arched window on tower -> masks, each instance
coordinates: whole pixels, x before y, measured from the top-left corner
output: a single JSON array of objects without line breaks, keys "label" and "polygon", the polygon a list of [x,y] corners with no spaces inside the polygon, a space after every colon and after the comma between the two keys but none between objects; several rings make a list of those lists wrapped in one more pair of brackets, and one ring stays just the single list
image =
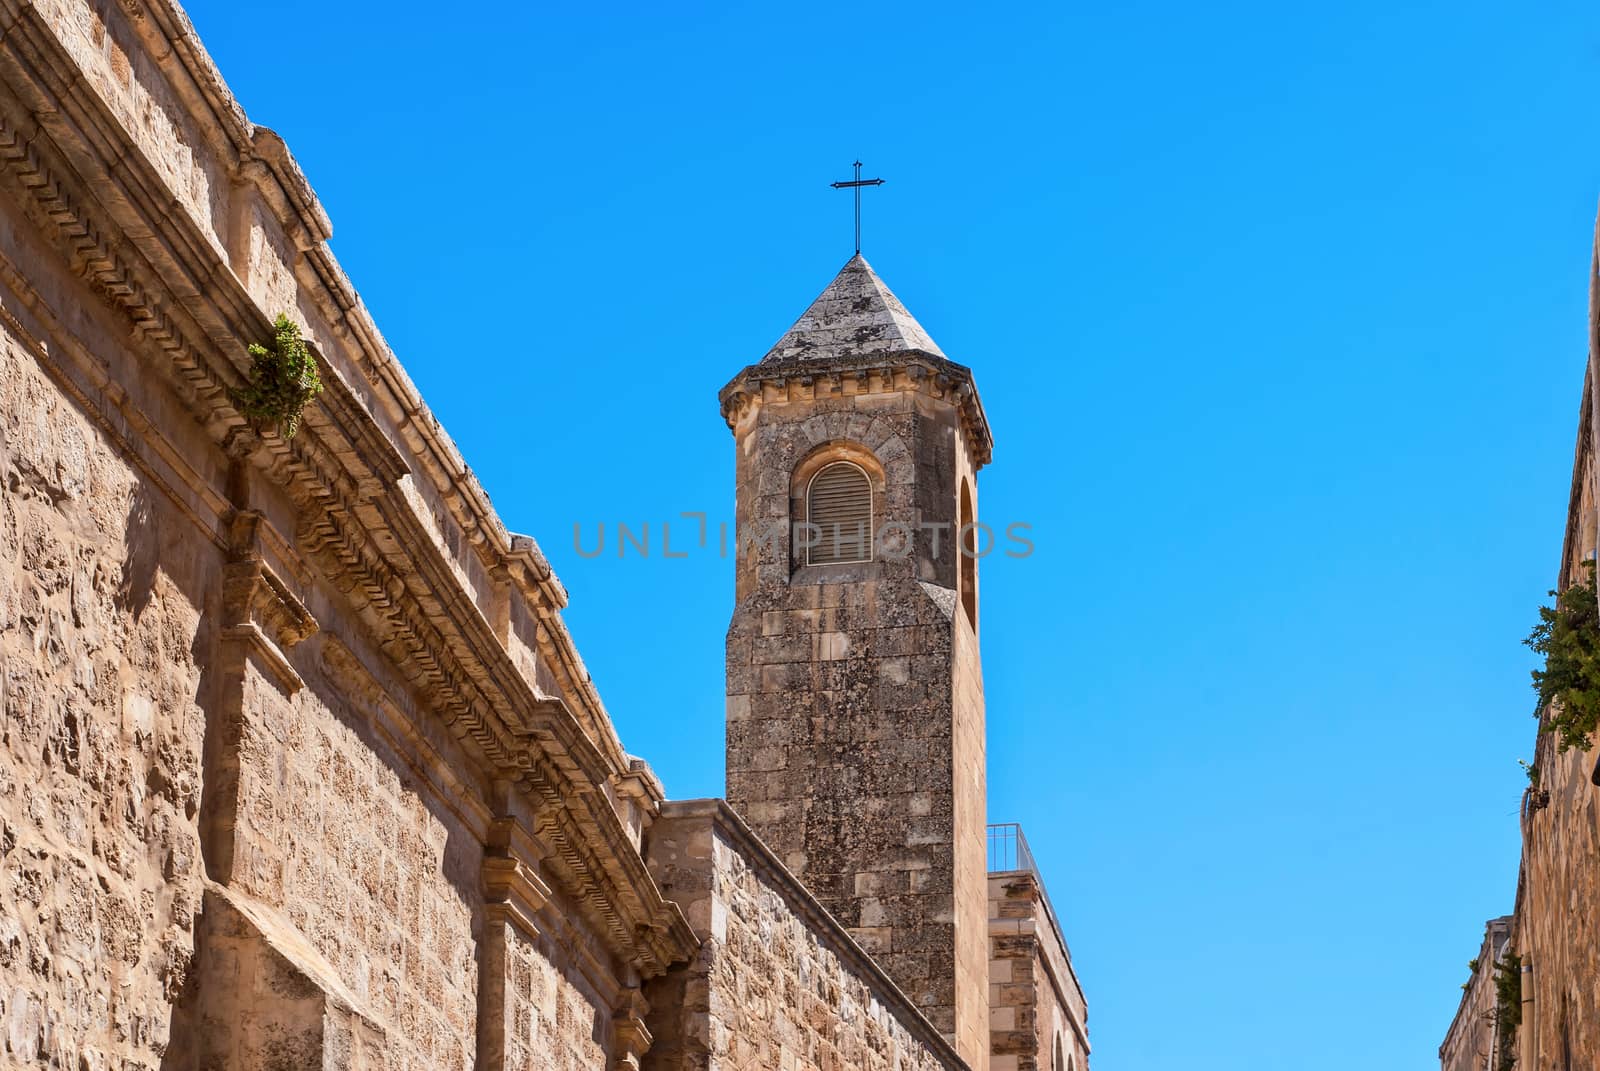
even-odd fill
[{"label": "arched window on tower", "polygon": [[977,612],[976,568],[978,549],[978,534],[975,522],[975,513],[969,484],[963,479],[960,490],[959,556],[961,600],[967,619],[975,633],[978,627]]},{"label": "arched window on tower", "polygon": [[817,471],[808,484],[806,499],[806,520],[816,528],[810,533],[814,542],[806,551],[806,565],[872,561],[873,528],[871,483],[865,471],[853,462],[836,460]]}]

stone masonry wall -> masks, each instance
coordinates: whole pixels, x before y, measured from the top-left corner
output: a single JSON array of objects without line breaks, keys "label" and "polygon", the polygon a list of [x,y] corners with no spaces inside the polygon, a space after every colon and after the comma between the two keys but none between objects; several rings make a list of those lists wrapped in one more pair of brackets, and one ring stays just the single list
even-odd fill
[{"label": "stone masonry wall", "polygon": [[989,917],[989,891],[986,866],[987,834],[987,769],[983,683],[977,631],[960,610],[953,615],[952,658],[954,667],[952,697],[953,728],[952,775],[955,782],[952,805],[953,895],[955,917],[963,922],[955,928],[956,1021],[958,1025],[958,1048],[964,1053],[988,1050],[989,1002],[986,998],[990,952],[988,934],[974,922]]},{"label": "stone masonry wall", "polygon": [[507,993],[505,1071],[587,1071],[608,1066],[608,1039],[611,1033],[610,1014],[602,999],[578,972],[562,968],[559,951],[549,941],[533,938],[510,924],[506,934],[507,959],[504,976]]},{"label": "stone masonry wall", "polygon": [[1487,924],[1484,940],[1475,958],[1476,966],[1464,986],[1457,1013],[1439,1050],[1440,1071],[1484,1071],[1493,1067],[1491,1060],[1495,1044],[1495,1003],[1494,967],[1510,937],[1511,917],[1493,919]]},{"label": "stone masonry wall", "polygon": [[1088,1071],[1087,1006],[1067,951],[1049,914],[1037,876],[1026,870],[991,873],[988,877],[991,1071]]},{"label": "stone masonry wall", "polygon": [[[404,762],[376,734],[364,711],[346,708],[331,678],[313,679],[318,667],[307,657],[306,676],[315,682],[289,697],[253,666],[246,676],[241,796],[233,887],[282,914],[330,964],[368,1014],[393,1026],[388,1038],[390,1067],[470,1069],[476,993],[474,927],[482,849],[470,825],[439,797],[410,781]],[[324,636],[305,645],[318,651],[331,640]]]},{"label": "stone masonry wall", "polygon": [[721,801],[669,802],[651,831],[648,851],[651,867],[665,891],[682,905],[703,946],[697,959],[645,987],[652,1010],[647,1021],[655,1039],[643,1067],[668,1071],[921,1071],[966,1068],[954,1050],[883,973]]},{"label": "stone masonry wall", "polygon": [[[194,958],[204,881],[198,825],[208,718],[225,664],[217,622],[225,562],[209,536],[121,458],[120,451],[57,386],[15,333],[0,334],[0,457],[0,651],[5,659],[0,786],[0,842],[6,894],[0,912],[0,1064],[186,1066],[203,1051],[221,1050],[228,1066],[250,1066],[251,1046],[211,1039],[181,1008],[197,977],[216,968]],[[229,885],[256,907],[213,941],[219,949],[256,925],[304,938],[304,959],[286,972],[304,984],[307,971],[337,988],[362,1017],[378,1024],[375,1067],[468,1068],[474,1066],[481,803],[451,802],[417,773],[419,755],[405,755],[381,735],[381,717],[350,699],[351,688],[378,688],[331,632],[348,612],[322,596],[320,616],[330,627],[292,652],[289,671],[305,682],[292,693],[256,660],[241,661],[237,812],[229,829]],[[570,975],[549,959],[553,948],[521,948],[515,972],[533,1006],[519,1014],[550,1019],[525,1035],[515,1067],[605,1067],[609,1017]],[[318,1013],[289,1051],[320,1054],[326,1026]],[[463,770],[472,766],[441,732],[434,742]],[[219,985],[238,986],[241,975],[223,972]]]},{"label": "stone masonry wall", "polygon": [[[1593,781],[1598,752],[1573,749],[1561,754],[1552,733],[1538,732],[1534,753],[1540,781],[1525,794],[1522,812],[1523,849],[1512,932],[1512,948],[1524,958],[1522,1023],[1519,1033],[1520,1071],[1573,1071],[1600,1066],[1600,789]],[[1566,535],[1557,586],[1561,590],[1583,577],[1582,562],[1596,550],[1596,421],[1596,384],[1591,376],[1584,381]],[[1600,279],[1591,272],[1590,354],[1600,353]],[[1600,266],[1600,238],[1597,234],[1595,264]]]},{"label": "stone masonry wall", "polygon": [[[698,948],[680,911],[661,897],[638,850],[660,801],[660,786],[621,745],[559,616],[567,597],[531,538],[509,534],[376,330],[325,244],[331,227],[281,138],[246,121],[181,11],[166,0],[0,0],[0,1067],[185,1071],[281,1068],[634,1070],[646,1044],[639,986]],[[326,385],[292,440],[240,417],[232,395],[277,312],[302,323]]]},{"label": "stone masonry wall", "polygon": [[[730,804],[976,1067],[986,1060],[983,702],[975,636],[960,607],[954,533],[958,487],[972,475],[954,405],[921,395],[910,372],[875,373],[858,381],[791,377],[812,386],[767,390],[736,419],[739,549],[734,612],[727,636],[727,788]],[[909,554],[856,564],[804,565],[787,532],[802,516],[808,474],[836,456],[861,464],[873,485],[875,523],[898,522],[918,533]],[[759,529],[783,533],[771,545],[758,546],[746,537]],[[925,524],[948,526],[937,553]]]},{"label": "stone masonry wall", "polygon": [[185,520],[133,470],[48,378],[17,334],[9,328],[0,333],[0,656],[4,659],[0,714],[0,1066],[155,1067],[167,1043],[169,1006],[185,986],[200,900],[199,850],[195,826],[204,720],[198,701],[203,673],[195,651],[217,566],[184,550]]},{"label": "stone masonry wall", "polygon": [[1600,788],[1589,782],[1596,755],[1573,750],[1562,756],[1541,741],[1541,790],[1549,793],[1547,806],[1525,813],[1523,857],[1524,881],[1516,912],[1513,948],[1526,959],[1523,1032],[1541,1071],[1572,1071],[1600,1065],[1600,928],[1594,908],[1600,904]]}]

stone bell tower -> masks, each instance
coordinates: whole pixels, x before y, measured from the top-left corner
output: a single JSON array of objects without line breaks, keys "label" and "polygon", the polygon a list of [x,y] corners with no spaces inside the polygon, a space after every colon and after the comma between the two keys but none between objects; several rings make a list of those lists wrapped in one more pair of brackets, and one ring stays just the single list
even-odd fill
[{"label": "stone bell tower", "polygon": [[737,440],[737,540],[736,603],[727,638],[727,794],[732,805],[951,1041],[973,1069],[988,1065],[988,968],[985,857],[985,727],[978,630],[977,558],[960,545],[988,549],[976,519],[976,471],[990,459],[991,436],[970,370],[949,360],[858,253],[763,359],[743,370],[720,394],[723,413]]}]

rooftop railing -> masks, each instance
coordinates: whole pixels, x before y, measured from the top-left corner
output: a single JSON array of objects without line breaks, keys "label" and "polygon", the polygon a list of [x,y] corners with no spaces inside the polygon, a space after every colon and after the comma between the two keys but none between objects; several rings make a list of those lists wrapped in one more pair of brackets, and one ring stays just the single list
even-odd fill
[{"label": "rooftop railing", "polygon": [[988,825],[988,871],[992,873],[1011,871],[1031,871],[1038,877],[1037,868],[1020,825],[1016,823],[996,823]]},{"label": "rooftop railing", "polygon": [[1050,901],[1048,890],[1019,823],[994,823],[987,826],[987,869],[990,874],[1012,872],[1026,872],[1032,874],[1039,889],[1041,900],[1056,936],[1070,964],[1070,952],[1057,914]]}]

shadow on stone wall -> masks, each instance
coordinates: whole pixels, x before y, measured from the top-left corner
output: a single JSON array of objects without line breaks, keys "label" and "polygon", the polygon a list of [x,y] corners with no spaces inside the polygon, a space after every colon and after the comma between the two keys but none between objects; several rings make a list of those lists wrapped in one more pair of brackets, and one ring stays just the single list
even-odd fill
[{"label": "shadow on stone wall", "polygon": [[114,599],[117,609],[131,615],[136,623],[151,602],[160,561],[161,527],[151,494],[142,482],[135,487],[125,521],[124,547],[125,554]]}]

